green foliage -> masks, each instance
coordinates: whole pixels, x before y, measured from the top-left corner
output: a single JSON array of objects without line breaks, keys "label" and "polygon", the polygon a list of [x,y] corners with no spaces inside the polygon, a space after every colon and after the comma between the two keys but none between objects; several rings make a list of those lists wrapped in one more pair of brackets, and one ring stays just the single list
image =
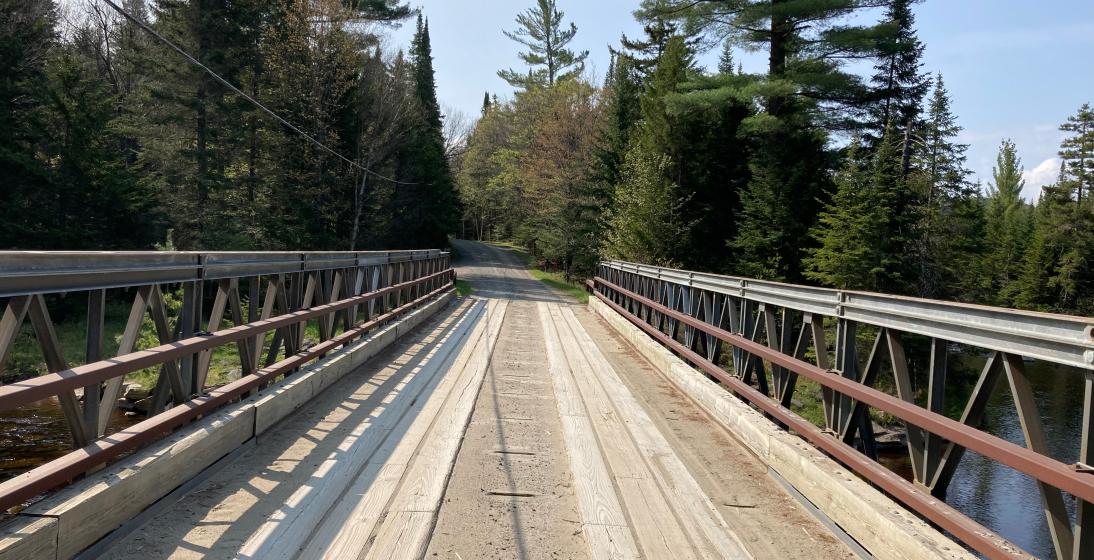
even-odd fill
[{"label": "green foliage", "polygon": [[643,77],[647,77],[661,64],[673,38],[685,40],[685,49],[692,52],[698,47],[698,36],[681,34],[681,27],[666,10],[667,4],[664,0],[645,0],[640,9],[635,12],[635,16],[643,25],[644,39],[630,39],[624,34],[619,41],[624,51],[622,55],[626,56],[631,60],[635,70]]},{"label": "green foliage", "polygon": [[691,226],[681,218],[681,209],[688,202],[680,196],[679,187],[666,176],[670,166],[669,158],[652,151],[645,143],[635,142],[626,155],[623,165],[621,182],[616,188],[612,207],[607,214],[608,225],[604,251],[607,256],[622,260],[666,266],[674,265]]},{"label": "green foliage", "polygon": [[830,204],[820,215],[817,226],[812,230],[812,235],[819,243],[818,247],[810,250],[804,262],[807,268],[806,276],[823,284],[843,289],[883,291],[898,281],[898,255],[894,254],[893,215],[894,181],[894,158],[899,165],[899,159],[894,156],[894,147],[891,137],[883,139],[881,148],[872,159],[866,158],[857,143],[851,146],[843,167],[835,178],[836,189]]},{"label": "green foliage", "polygon": [[1004,140],[1000,147],[993,173],[993,183],[989,186],[988,195],[984,211],[986,243],[983,265],[979,275],[982,291],[977,294],[978,300],[1006,306],[1013,305],[1026,249],[1032,233],[1032,210],[1020,197],[1025,183],[1022,176],[1024,170],[1015,145],[1009,140]]},{"label": "green foliage", "polygon": [[461,213],[445,150],[440,109],[437,99],[428,24],[419,16],[417,32],[412,47],[414,74],[414,97],[417,107],[418,119],[412,127],[405,147],[401,153],[399,176],[411,185],[399,185],[396,189],[393,230],[398,234],[390,240],[393,248],[422,248],[446,246],[448,235],[456,231]]},{"label": "green foliage", "polygon": [[871,81],[873,88],[868,125],[872,134],[869,138],[871,142],[878,140],[890,122],[899,131],[919,125],[922,102],[930,87],[930,79],[921,71],[924,46],[916,36],[912,6],[917,0],[894,0],[889,3],[881,25],[884,32],[880,33],[877,41],[875,71]]},{"label": "green foliage", "polygon": [[741,195],[740,214],[736,235],[729,243],[739,274],[774,280],[799,281],[802,277],[801,259],[810,243],[808,233],[814,224],[819,211],[820,201],[830,189],[827,174],[822,172],[829,164],[824,149],[824,134],[819,130],[787,126],[782,119],[767,114],[760,120],[771,127],[753,136],[748,165],[750,180]]},{"label": "green foliage", "polygon": [[[1066,122],[1059,127],[1061,131],[1069,134],[1061,144],[1059,154],[1064,163],[1063,171],[1064,175],[1063,180],[1070,189],[1075,191],[1077,201],[1082,205],[1084,192],[1094,194],[1094,112],[1091,108],[1089,103],[1084,103],[1075,115],[1069,116]],[[1091,200],[1092,196],[1088,195],[1088,204],[1094,204]]]},{"label": "green foliage", "polygon": [[577,32],[577,26],[572,22],[567,26],[563,23],[564,13],[558,10],[555,0],[537,0],[537,4],[517,16],[516,21],[519,26],[515,32],[504,32],[507,37],[526,47],[527,51],[519,53],[519,57],[529,68],[527,74],[512,69],[499,71],[498,75],[512,86],[527,89],[554,85],[558,82],[579,76],[583,71],[588,51],[575,52],[566,48]]},{"label": "green foliage", "polygon": [[733,55],[733,44],[731,39],[726,39],[723,43],[722,51],[719,56],[718,66],[718,70],[721,74],[728,75],[733,75],[735,70],[734,63],[735,61]]},{"label": "green foliage", "polygon": [[0,84],[0,178],[6,186],[0,193],[0,248],[147,249],[159,235],[159,220],[152,206],[152,199],[125,152],[126,138],[119,133],[118,90],[104,79],[93,53],[84,50],[95,38],[95,30],[88,27],[75,28],[71,42],[60,42],[54,34],[55,16],[51,2],[10,2],[0,8],[0,49],[4,50]]},{"label": "green foliage", "polygon": [[398,22],[410,17],[412,10],[409,5],[396,0],[342,0],[345,6],[358,14],[359,18],[370,21],[393,23]]}]

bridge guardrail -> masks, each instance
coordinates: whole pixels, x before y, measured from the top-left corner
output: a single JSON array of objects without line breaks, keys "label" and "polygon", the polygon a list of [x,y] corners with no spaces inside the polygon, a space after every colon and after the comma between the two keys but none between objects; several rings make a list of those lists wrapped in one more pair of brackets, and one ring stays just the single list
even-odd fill
[{"label": "bridge guardrail", "polygon": [[[0,413],[46,398],[57,396],[76,450],[0,485],[0,510],[7,509],[162,436],[176,428],[240,398],[351,342],[453,287],[454,272],[447,251],[419,251],[294,253],[74,252],[0,252],[0,373],[28,318],[49,371],[43,375],[0,386]],[[72,366],[67,361],[50,314],[50,300],[75,297],[85,292],[88,304],[85,364]],[[121,395],[125,375],[151,367],[160,369],[150,392],[149,419],[105,437],[114,405]],[[116,300],[120,289],[132,303],[115,357],[104,356],[105,308],[109,289]],[[220,387],[207,387],[213,349],[235,343],[241,377]],[[144,349],[136,348],[147,318],[152,322],[159,345]],[[181,292],[181,304],[172,323],[165,293]],[[316,323],[319,341],[307,347],[303,336],[308,322]]]},{"label": "bridge guardrail", "polygon": [[[936,498],[943,496],[966,449],[973,451],[1032,477],[1038,482],[1049,530],[1059,559],[1094,557],[1094,467],[1094,416],[1094,319],[860,292],[835,290],[685,271],[617,261],[600,262],[593,284],[595,295],[641,329],[783,425],[810,441],[909,507],[989,558],[1015,558],[1017,548]],[[1067,465],[1048,456],[1045,434],[1023,362],[1031,358],[1085,369],[1085,398],[1078,463]],[[959,421],[943,415],[949,344],[960,343],[989,353]],[[878,462],[870,406],[904,421],[914,484],[903,480]],[[1004,378],[1013,398],[1027,444],[1024,448],[979,429],[991,394]],[[928,338],[926,408],[916,403],[903,340],[910,334]],[[790,410],[799,375],[821,385],[825,425],[819,428]],[[877,329],[866,365],[860,366],[856,342],[859,325]],[[884,365],[892,372],[896,397],[873,387]],[[836,324],[834,360],[829,359],[824,321]],[[1066,509],[1063,491],[1078,499],[1074,522]],[[812,346],[815,364],[805,361]]]}]

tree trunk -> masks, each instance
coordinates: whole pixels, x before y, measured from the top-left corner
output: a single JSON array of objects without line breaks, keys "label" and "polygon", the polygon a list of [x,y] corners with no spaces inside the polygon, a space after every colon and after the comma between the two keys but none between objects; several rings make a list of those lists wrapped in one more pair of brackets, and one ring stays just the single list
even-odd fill
[{"label": "tree trunk", "polygon": [[[775,9],[771,18],[770,30],[769,67],[769,77],[773,79],[781,78],[785,75],[787,54],[787,43],[790,37],[791,30],[788,26],[789,22],[785,16],[779,15]],[[774,116],[780,116],[786,99],[782,96],[771,96],[768,100],[768,113]],[[774,7],[785,2],[785,0],[772,0],[772,6]]]}]

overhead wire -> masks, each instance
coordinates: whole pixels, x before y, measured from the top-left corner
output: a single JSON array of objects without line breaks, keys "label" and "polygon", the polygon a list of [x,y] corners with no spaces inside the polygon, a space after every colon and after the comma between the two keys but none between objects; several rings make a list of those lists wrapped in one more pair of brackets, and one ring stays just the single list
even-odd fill
[{"label": "overhead wire", "polygon": [[365,173],[392,183],[403,185],[414,185],[418,183],[402,181],[383,175],[357,163],[319,141],[255,99],[218,74],[177,45],[140,20],[131,15],[112,0],[102,1],[123,17],[178,53],[190,62],[203,70],[219,82],[275,119],[283,125],[323,150]]}]

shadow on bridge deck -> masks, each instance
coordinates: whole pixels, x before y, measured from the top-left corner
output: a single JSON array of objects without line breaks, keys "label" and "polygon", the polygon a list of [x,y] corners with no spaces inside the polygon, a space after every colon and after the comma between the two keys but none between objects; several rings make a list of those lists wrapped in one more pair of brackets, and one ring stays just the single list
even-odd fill
[{"label": "shadow on bridge deck", "polygon": [[259,438],[257,444],[210,477],[169,511],[156,517],[114,545],[104,556],[145,560],[159,558],[293,558],[306,546],[323,550],[338,531],[321,530],[333,518],[339,498],[372,487],[423,409],[452,361],[469,342],[468,335],[483,318],[484,303],[464,302],[435,316],[416,335],[386,351],[327,390],[295,414]]}]

